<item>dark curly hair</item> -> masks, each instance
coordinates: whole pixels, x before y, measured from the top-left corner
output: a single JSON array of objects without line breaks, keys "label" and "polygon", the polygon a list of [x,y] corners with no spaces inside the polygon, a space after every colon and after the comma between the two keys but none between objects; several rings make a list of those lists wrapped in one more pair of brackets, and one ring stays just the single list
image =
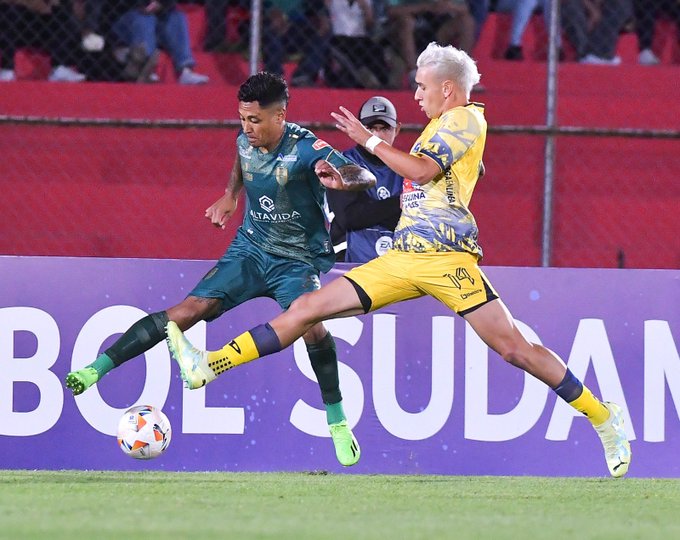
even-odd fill
[{"label": "dark curly hair", "polygon": [[259,102],[260,107],[267,107],[276,103],[281,103],[285,108],[289,100],[289,95],[287,83],[281,76],[266,72],[260,72],[249,77],[240,87],[238,93],[238,98],[239,102]]}]

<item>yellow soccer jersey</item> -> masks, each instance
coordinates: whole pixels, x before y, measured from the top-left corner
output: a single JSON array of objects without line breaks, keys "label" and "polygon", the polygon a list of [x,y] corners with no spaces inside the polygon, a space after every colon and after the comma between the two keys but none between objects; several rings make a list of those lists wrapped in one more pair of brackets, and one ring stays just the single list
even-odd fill
[{"label": "yellow soccer jersey", "polygon": [[430,182],[422,186],[405,178],[402,196],[402,214],[395,232],[393,246],[396,250],[417,252],[438,251],[463,251],[482,256],[482,251],[477,242],[478,232],[475,220],[468,207],[476,183],[479,178],[487,128],[483,105],[474,102],[445,111],[439,118],[431,120],[415,143],[410,153],[431,158],[439,165],[441,172]]}]

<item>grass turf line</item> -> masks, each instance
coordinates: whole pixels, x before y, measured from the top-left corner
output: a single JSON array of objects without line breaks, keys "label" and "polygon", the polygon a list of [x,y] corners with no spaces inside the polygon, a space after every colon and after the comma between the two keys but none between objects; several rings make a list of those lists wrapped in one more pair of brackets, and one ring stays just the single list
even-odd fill
[{"label": "grass turf line", "polygon": [[680,538],[680,479],[645,479],[506,477],[347,475],[302,473],[190,473],[70,471],[0,471],[0,538],[15,539],[163,538],[220,539],[392,539],[495,539],[541,538],[616,539],[657,539]]}]

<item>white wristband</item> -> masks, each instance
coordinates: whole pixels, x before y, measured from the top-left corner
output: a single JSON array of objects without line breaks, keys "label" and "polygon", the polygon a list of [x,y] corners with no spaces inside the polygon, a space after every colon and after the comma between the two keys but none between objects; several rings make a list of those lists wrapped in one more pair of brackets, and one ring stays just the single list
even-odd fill
[{"label": "white wristband", "polygon": [[375,149],[379,143],[384,142],[382,139],[375,135],[371,135],[367,141],[364,144],[367,150],[373,154],[375,153]]}]

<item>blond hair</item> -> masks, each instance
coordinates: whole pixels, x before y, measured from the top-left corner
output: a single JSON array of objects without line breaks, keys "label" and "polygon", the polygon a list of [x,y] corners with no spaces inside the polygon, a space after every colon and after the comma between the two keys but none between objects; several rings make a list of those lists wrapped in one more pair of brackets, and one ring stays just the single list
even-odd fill
[{"label": "blond hair", "polygon": [[432,41],[419,56],[417,60],[417,68],[433,67],[436,73],[444,80],[451,80],[461,88],[465,93],[468,100],[472,87],[480,81],[481,76],[478,71],[476,63],[465,51],[456,48],[450,45],[446,46],[442,46]]}]

